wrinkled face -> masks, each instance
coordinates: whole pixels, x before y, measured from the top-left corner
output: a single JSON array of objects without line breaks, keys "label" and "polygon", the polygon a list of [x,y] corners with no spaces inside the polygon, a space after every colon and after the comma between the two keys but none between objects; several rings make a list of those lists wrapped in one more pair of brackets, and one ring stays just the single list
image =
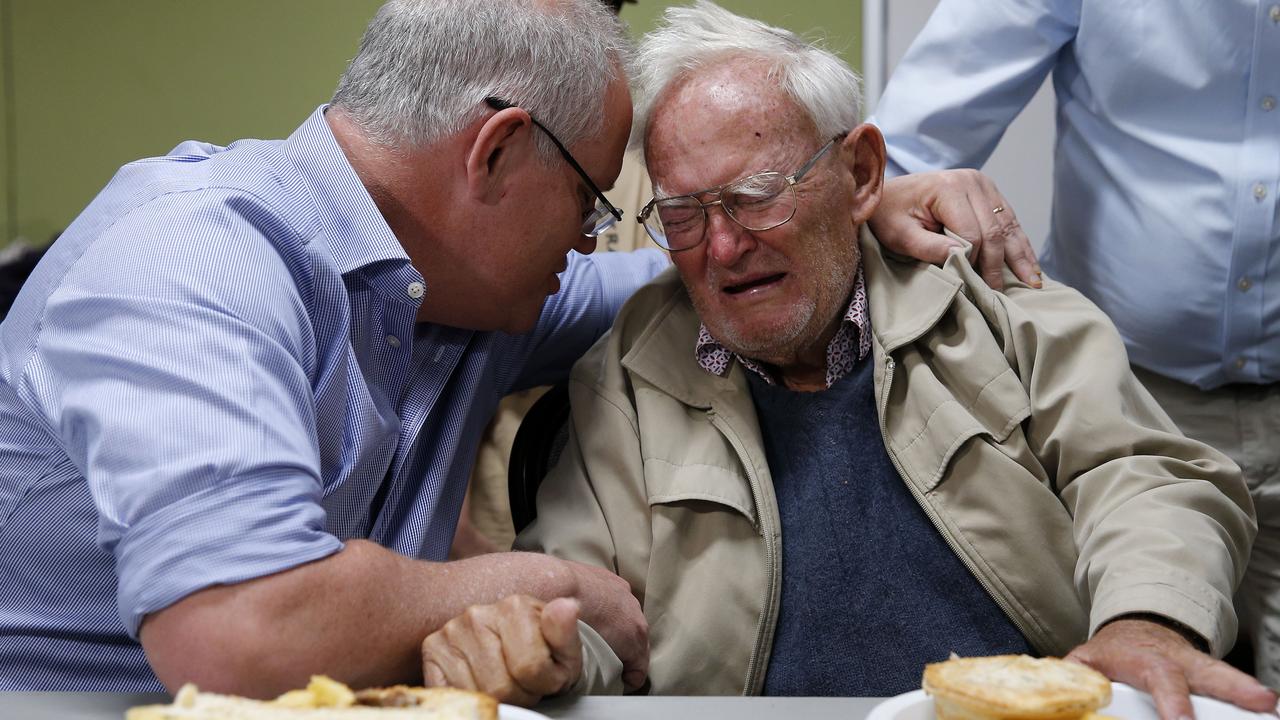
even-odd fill
[{"label": "wrinkled face", "polygon": [[[535,163],[517,189],[506,237],[500,238],[499,251],[491,260],[494,271],[486,284],[491,290],[486,301],[504,314],[497,327],[508,332],[525,332],[534,326],[547,297],[560,290],[558,274],[566,268],[570,250],[589,253],[595,249],[595,239],[583,236],[581,228],[585,214],[594,210],[596,198],[572,167],[557,153],[550,163]],[[599,136],[567,148],[599,188],[606,190],[612,187],[620,171],[622,159],[630,129],[631,114],[630,97],[624,82],[618,81],[607,94],[604,130]],[[534,135],[543,135],[543,130],[532,128]]]},{"label": "wrinkled face", "polygon": [[[768,231],[749,231],[736,223],[718,206],[707,207],[704,242],[690,249],[671,254],[703,323],[717,340],[742,355],[786,367],[799,354],[827,342],[838,325],[851,291],[858,260],[857,227],[849,208],[853,182],[835,147],[795,187],[798,207],[791,221]],[[658,196],[686,194],[717,187],[748,175],[770,170],[792,175],[830,138],[820,137],[808,116],[767,77],[764,69],[749,61],[731,60],[678,81],[659,98],[646,132],[646,162]]]}]

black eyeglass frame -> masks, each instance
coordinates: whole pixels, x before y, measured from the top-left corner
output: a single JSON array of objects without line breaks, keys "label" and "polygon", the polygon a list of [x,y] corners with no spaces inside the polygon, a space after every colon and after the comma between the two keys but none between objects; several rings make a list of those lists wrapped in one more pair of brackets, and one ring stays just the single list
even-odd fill
[{"label": "black eyeglass frame", "polygon": [[[636,215],[636,221],[640,223],[653,241],[670,252],[680,252],[698,247],[705,239],[707,206],[723,205],[721,194],[724,189],[751,179],[766,175],[781,175],[778,171],[771,170],[753,173],[716,187],[709,188],[691,193],[659,198],[655,195]],[[696,243],[680,248],[671,248],[664,231],[660,239],[646,221],[660,201],[689,198],[698,203],[703,214],[703,231]],[[794,173],[783,177],[787,184],[785,189],[792,192],[792,209],[786,218],[776,223],[765,227],[753,228],[746,225],[725,207],[725,214],[737,224],[749,230],[758,232],[772,229],[787,223],[794,217],[797,207],[794,197],[794,188],[828,151],[848,135],[847,131],[834,136]],[[704,202],[700,200],[700,196],[709,194],[715,195],[715,199]]]},{"label": "black eyeglass frame", "polygon": [[[528,112],[531,122],[545,133],[559,151],[565,160],[576,172],[602,205],[603,208],[593,208],[592,215],[587,218],[593,220],[591,233],[586,231],[587,222],[583,222],[585,237],[596,237],[623,218],[624,213],[611,203],[561,141],[544,125]],[[519,106],[496,96],[488,96],[484,101],[490,108],[499,111]],[[608,213],[604,217],[593,217],[602,209]],[[612,221],[603,222],[607,216],[613,216]]]}]

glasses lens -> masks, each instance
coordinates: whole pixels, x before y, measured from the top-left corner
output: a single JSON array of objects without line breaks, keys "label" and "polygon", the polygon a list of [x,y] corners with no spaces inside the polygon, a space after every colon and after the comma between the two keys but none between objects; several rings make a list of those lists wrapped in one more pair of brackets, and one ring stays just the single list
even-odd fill
[{"label": "glasses lens", "polygon": [[705,216],[702,204],[692,197],[677,197],[658,201],[646,221],[646,226],[655,225],[659,232],[665,239],[665,243],[655,236],[656,241],[673,250],[683,249],[697,244],[701,241]]},{"label": "glasses lens", "polygon": [[767,230],[787,222],[794,214],[796,207],[794,190],[782,173],[768,172],[746,177],[722,189],[721,198],[724,208],[739,224],[750,230]]},{"label": "glasses lens", "polygon": [[603,203],[597,200],[595,207],[584,219],[581,229],[583,235],[587,237],[597,237],[615,224],[617,219]]}]

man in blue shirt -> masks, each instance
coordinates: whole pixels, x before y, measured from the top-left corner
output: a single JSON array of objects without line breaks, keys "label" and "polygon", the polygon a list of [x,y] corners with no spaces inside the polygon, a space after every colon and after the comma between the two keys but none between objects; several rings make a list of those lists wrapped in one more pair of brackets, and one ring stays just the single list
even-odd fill
[{"label": "man in blue shirt", "polygon": [[1184,432],[1223,450],[1242,467],[1255,501],[1260,531],[1236,602],[1254,643],[1257,676],[1273,687],[1280,687],[1280,445],[1274,441],[1280,430],[1280,209],[1280,111],[1280,5],[1273,0],[1217,0],[1213,2],[1141,4],[1103,0],[943,0],[888,82],[875,119],[888,140],[890,174],[983,165],[1012,120],[1051,72],[1058,104],[1052,225],[1041,260],[1050,274],[1082,291],[1109,315],[1123,335],[1136,372]]},{"label": "man in blue shirt", "polygon": [[323,672],[358,686],[420,680],[422,639],[474,603],[491,603],[519,591],[547,601],[543,632],[576,637],[579,616],[615,648],[633,688],[643,681],[647,659],[646,623],[625,582],[605,571],[532,554],[496,554],[445,564],[480,433],[502,394],[555,380],[607,328],[624,299],[668,262],[656,251],[588,257],[595,235],[623,216],[602,195],[618,175],[632,115],[623,66],[628,44],[615,18],[596,0],[529,2],[391,0],[373,20],[330,105],[320,108],[284,141],[239,141],[226,148],[186,141],[167,156],[127,164],[50,249],[0,329],[0,689],[145,691],[194,681],[205,688],[267,697]]}]

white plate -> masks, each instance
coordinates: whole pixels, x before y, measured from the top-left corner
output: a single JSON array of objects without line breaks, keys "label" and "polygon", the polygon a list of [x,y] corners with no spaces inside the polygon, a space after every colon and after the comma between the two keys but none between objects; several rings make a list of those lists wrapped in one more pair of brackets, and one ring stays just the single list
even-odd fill
[{"label": "white plate", "polygon": [[522,707],[505,704],[500,704],[499,709],[499,720],[551,720],[547,716]]},{"label": "white plate", "polygon": [[[876,706],[868,716],[866,720],[935,720],[933,700],[920,689],[888,699]],[[1124,684],[1112,682],[1112,702],[1097,712],[1126,720],[1158,720],[1153,701],[1149,695]],[[1249,712],[1223,702],[1201,696],[1192,696],[1192,704],[1197,720],[1252,720],[1275,717],[1269,715]]]}]

